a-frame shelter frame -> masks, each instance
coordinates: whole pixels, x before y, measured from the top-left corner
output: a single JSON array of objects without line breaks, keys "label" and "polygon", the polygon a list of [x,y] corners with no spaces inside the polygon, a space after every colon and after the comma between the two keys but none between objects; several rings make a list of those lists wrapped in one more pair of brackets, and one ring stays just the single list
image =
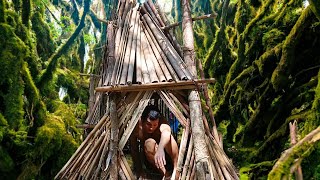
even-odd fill
[{"label": "a-frame shelter frame", "polygon": [[200,122],[205,125],[200,127],[205,133],[203,137],[205,142],[201,150],[194,140],[197,135],[192,132],[190,114],[190,101],[188,94],[188,90],[198,91],[204,83],[212,83],[215,79],[199,80],[194,78],[183,61],[173,34],[167,31],[161,30],[160,26],[164,26],[166,21],[151,0],[141,4],[131,0],[120,0],[118,7],[118,17],[116,21],[110,21],[108,25],[108,43],[97,86],[92,79],[90,87],[95,87],[95,93],[91,93],[89,106],[90,110],[86,123],[94,127],[74,154],[56,176],[54,179],[136,179],[123,152],[125,146],[133,130],[153,95],[157,94],[161,100],[179,121],[183,128],[179,151],[177,171],[173,173],[172,179],[197,179],[196,174],[197,170],[196,165],[197,161],[196,154],[202,151],[206,152],[207,165],[206,169],[201,171],[205,172],[205,177],[209,179],[238,179],[238,175],[231,161],[224,152],[221,138],[210,130],[206,117],[201,110],[201,105],[197,110],[200,115]]}]

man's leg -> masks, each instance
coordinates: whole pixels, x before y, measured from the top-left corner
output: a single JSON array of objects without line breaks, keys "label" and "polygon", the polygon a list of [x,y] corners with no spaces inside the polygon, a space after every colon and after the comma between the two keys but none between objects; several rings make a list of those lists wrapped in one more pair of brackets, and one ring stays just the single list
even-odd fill
[{"label": "man's leg", "polygon": [[146,140],[144,144],[144,150],[147,161],[151,164],[152,164],[155,169],[157,169],[164,175],[166,174],[166,170],[165,167],[161,167],[160,169],[157,168],[155,164],[154,156],[157,150],[158,146],[158,145],[154,139],[150,138]]},{"label": "man's leg", "polygon": [[175,170],[177,166],[178,156],[178,147],[177,143],[172,135],[171,134],[170,140],[170,144],[169,142],[167,146],[165,146],[165,150],[169,155],[172,160],[174,167]]}]

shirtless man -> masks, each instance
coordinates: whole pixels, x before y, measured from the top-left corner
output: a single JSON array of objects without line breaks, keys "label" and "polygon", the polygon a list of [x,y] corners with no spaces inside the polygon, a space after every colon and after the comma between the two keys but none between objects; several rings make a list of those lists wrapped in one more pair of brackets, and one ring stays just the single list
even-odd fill
[{"label": "shirtless man", "polygon": [[139,145],[137,140],[141,140],[140,141],[141,148],[143,144],[143,151],[146,162],[145,163],[147,168],[152,168],[156,169],[161,172],[164,178],[169,177],[172,172],[176,171],[178,156],[178,148],[177,143],[174,138],[171,134],[171,129],[167,122],[160,114],[159,110],[153,105],[148,105],[142,114],[141,120],[139,121],[132,134],[130,138],[131,148],[131,152],[133,160],[137,173],[138,178],[144,174],[142,167],[141,158],[139,158]]}]

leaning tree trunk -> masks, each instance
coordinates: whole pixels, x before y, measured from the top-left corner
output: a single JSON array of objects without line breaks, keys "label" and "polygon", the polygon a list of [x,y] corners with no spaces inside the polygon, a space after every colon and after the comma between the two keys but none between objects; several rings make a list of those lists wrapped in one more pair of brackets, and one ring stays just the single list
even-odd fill
[{"label": "leaning tree trunk", "polygon": [[37,85],[39,89],[44,89],[45,85],[52,80],[53,76],[53,74],[56,70],[58,65],[58,61],[60,57],[68,51],[72,46],[75,40],[78,36],[85,25],[85,21],[86,15],[90,8],[90,4],[91,0],[88,0],[84,1],[84,8],[82,16],[80,22],[75,30],[71,36],[66,42],[67,43],[63,44],[54,54],[53,53],[49,59],[49,63],[46,69],[43,74],[39,77],[39,81],[38,81]]},{"label": "leaning tree trunk", "polygon": [[[192,130],[192,137],[193,137],[196,167],[196,173],[198,179],[205,179],[207,166],[208,166],[208,151],[206,146],[204,125],[202,119],[201,104],[199,95],[197,91],[192,90],[189,95],[190,117]],[[191,16],[190,8],[190,4],[188,0],[182,0],[183,14],[182,26],[183,30],[183,39],[184,49],[183,51],[184,55],[184,59],[186,63],[187,67],[194,77],[195,79],[197,73],[195,64],[194,59],[195,59],[194,44],[194,39],[192,25],[193,24]]]}]

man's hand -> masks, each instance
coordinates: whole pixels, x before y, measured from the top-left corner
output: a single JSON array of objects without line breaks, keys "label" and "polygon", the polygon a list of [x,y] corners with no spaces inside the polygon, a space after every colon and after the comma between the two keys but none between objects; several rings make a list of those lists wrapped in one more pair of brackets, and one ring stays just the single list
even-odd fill
[{"label": "man's hand", "polygon": [[158,169],[164,168],[164,167],[166,164],[165,155],[164,148],[160,147],[159,146],[154,157],[155,159],[155,164]]}]

